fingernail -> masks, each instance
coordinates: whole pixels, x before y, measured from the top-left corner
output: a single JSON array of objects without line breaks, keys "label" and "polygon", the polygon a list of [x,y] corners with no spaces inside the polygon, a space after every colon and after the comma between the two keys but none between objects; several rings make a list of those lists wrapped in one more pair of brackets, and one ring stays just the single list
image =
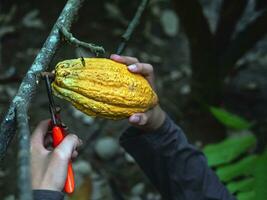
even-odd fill
[{"label": "fingernail", "polygon": [[140,116],[132,116],[131,118],[131,122],[136,123],[138,123],[140,120]]},{"label": "fingernail", "polygon": [[130,71],[135,72],[137,71],[137,66],[134,64],[130,65],[129,64],[128,68]]},{"label": "fingernail", "polygon": [[120,56],[116,54],[112,54],[111,57],[113,59],[120,59]]}]

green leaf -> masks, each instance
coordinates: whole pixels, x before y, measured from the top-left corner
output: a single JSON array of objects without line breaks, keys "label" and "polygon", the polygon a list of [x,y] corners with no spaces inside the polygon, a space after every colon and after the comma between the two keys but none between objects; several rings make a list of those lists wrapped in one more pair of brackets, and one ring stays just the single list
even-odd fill
[{"label": "green leaf", "polygon": [[252,189],[252,191],[239,193],[237,196],[237,199],[240,200],[259,200],[255,198],[255,193]]},{"label": "green leaf", "polygon": [[266,200],[267,198],[267,161],[267,149],[264,154],[260,156],[253,171],[253,174],[255,178],[255,187],[254,187],[256,198],[253,199],[258,200]]},{"label": "green leaf", "polygon": [[247,135],[242,137],[234,138],[230,138],[225,140],[220,143],[207,145],[203,150],[208,159],[208,165],[214,167],[222,164],[226,164],[232,161],[238,157],[252,147],[256,145],[256,137],[253,135]]},{"label": "green leaf", "polygon": [[[255,144],[256,142],[255,136],[251,135],[249,135],[239,138],[235,138],[227,139],[220,143],[216,144],[209,145],[205,147],[204,151],[211,163],[211,166],[216,166],[216,172],[221,181],[224,182],[231,193],[236,194],[237,200],[267,200],[267,175],[266,171],[267,167],[267,149],[261,154],[251,155],[248,151],[247,153],[248,148]],[[239,148],[243,150],[238,151]]]},{"label": "green leaf", "polygon": [[232,182],[230,182],[227,186],[228,190],[232,193],[241,192],[251,191],[254,187],[255,180],[253,179],[255,178],[248,178],[243,180]]},{"label": "green leaf", "polygon": [[210,111],[215,118],[221,123],[228,128],[230,128],[236,130],[241,130],[248,129],[252,127],[253,123],[252,123],[241,117],[229,112],[222,108],[219,108],[211,106],[210,109]]},{"label": "green leaf", "polygon": [[247,176],[251,175],[252,171],[255,166],[257,162],[258,156],[256,155],[252,155],[254,156],[249,156],[236,163],[223,167],[219,168],[216,172],[220,179],[221,180],[225,182],[229,181],[235,178],[237,178],[243,176]]}]

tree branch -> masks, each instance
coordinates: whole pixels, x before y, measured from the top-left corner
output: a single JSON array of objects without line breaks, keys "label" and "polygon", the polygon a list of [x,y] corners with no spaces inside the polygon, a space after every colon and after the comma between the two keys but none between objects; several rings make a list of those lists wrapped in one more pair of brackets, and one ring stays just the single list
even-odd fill
[{"label": "tree branch", "polygon": [[21,84],[17,94],[13,100],[10,106],[8,111],[3,120],[0,127],[0,160],[3,159],[9,144],[15,134],[15,109],[17,102],[23,101],[25,108],[27,108],[32,99],[37,87],[39,79],[37,75],[41,72],[46,70],[60,44],[60,35],[59,26],[64,26],[68,31],[74,19],[74,18],[78,11],[81,5],[84,0],[68,0],[68,1],[51,31],[51,32],[39,53],[38,54],[29,70],[23,80]]},{"label": "tree branch", "polygon": [[246,27],[243,31],[239,32],[235,38],[231,43],[227,49],[227,50],[220,60],[220,62],[223,68],[223,75],[226,75],[241,57],[246,53],[253,47],[255,46],[255,44],[265,36],[267,32],[267,10],[265,10],[265,11]]},{"label": "tree branch", "polygon": [[145,9],[148,2],[148,0],[142,0],[132,20],[129,24],[125,32],[122,36],[122,41],[119,45],[117,49],[116,54],[121,55],[124,50],[126,46],[126,44],[130,39],[133,33],[140,21],[140,19]]},{"label": "tree branch", "polygon": [[66,40],[70,43],[77,47],[81,46],[82,47],[89,49],[90,51],[96,55],[96,56],[105,54],[105,51],[103,47],[102,46],[98,46],[94,44],[90,43],[87,43],[79,40],[72,35],[65,27],[61,26],[60,29],[61,32],[65,39]]},{"label": "tree branch", "polygon": [[220,13],[220,17],[218,21],[217,27],[215,35],[215,40],[216,52],[218,58],[226,49],[229,45],[231,40],[237,24],[245,9],[247,5],[248,1],[249,0],[224,0],[221,9]]},{"label": "tree branch", "polygon": [[32,200],[31,176],[30,168],[31,170],[30,163],[30,133],[28,123],[27,109],[26,109],[24,105],[26,103],[22,101],[18,103],[16,109],[17,126],[18,134],[19,147],[18,154],[18,180],[19,198],[21,200]]}]

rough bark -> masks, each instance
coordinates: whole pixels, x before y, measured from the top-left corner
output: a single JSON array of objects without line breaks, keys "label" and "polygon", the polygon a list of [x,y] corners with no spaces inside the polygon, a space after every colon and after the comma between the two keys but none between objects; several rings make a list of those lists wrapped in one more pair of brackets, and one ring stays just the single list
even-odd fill
[{"label": "rough bark", "polygon": [[32,200],[32,189],[31,185],[30,156],[30,133],[29,129],[27,111],[25,105],[24,107],[25,102],[22,101],[17,103],[16,112],[17,125],[19,146],[18,157],[18,179],[19,199],[22,200]]},{"label": "rough bark", "polygon": [[26,111],[30,103],[38,85],[39,78],[38,74],[41,72],[46,70],[56,51],[60,43],[60,32],[59,27],[64,26],[68,31],[71,25],[74,20],[77,13],[83,1],[84,0],[68,0],[64,8],[51,31],[51,32],[43,46],[23,80],[20,86],[17,94],[13,100],[1,124],[0,129],[0,160],[4,158],[7,148],[15,133],[16,126],[15,125],[15,108],[17,103],[23,101]]}]

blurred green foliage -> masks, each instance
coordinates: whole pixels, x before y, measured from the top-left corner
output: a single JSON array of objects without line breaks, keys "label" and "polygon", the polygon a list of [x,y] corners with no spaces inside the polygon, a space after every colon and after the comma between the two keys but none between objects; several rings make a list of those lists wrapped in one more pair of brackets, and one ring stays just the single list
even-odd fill
[{"label": "blurred green foliage", "polygon": [[227,111],[225,109],[211,106],[209,109],[210,109],[210,111],[215,118],[227,128],[233,129],[235,130],[239,130],[250,129],[253,125],[254,124],[241,117]]},{"label": "blurred green foliage", "polygon": [[208,162],[211,167],[216,166],[224,164],[228,164],[241,155],[247,150],[252,147],[256,146],[256,138],[252,135],[247,135],[249,136],[242,137],[238,137],[234,138],[226,139],[220,143],[216,144],[211,144],[205,147],[204,152],[205,154],[209,156]]},{"label": "blurred green foliage", "polygon": [[267,200],[267,175],[266,171],[267,161],[267,149],[261,154],[254,154],[249,151],[256,145],[256,137],[251,134],[236,138],[229,138],[217,144],[208,145],[204,148],[204,152],[207,157],[209,166],[214,168],[218,176],[223,183],[225,183],[230,192],[236,196],[238,200]]}]

